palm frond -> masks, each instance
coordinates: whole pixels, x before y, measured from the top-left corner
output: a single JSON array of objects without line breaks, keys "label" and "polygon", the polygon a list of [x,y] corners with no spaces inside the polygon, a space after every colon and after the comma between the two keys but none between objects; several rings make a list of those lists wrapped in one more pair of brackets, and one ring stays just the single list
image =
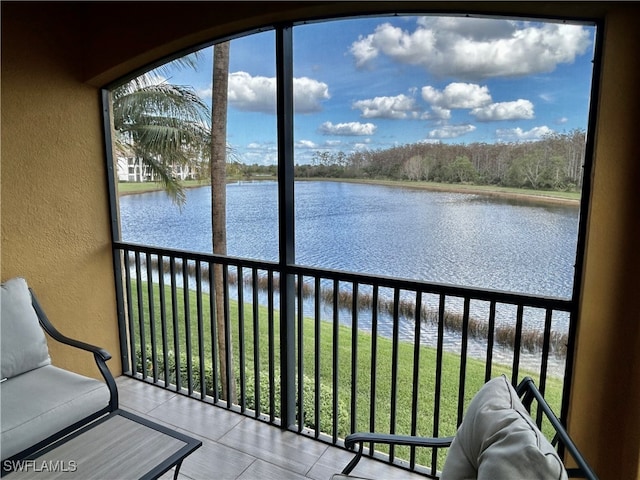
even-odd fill
[{"label": "palm frond", "polygon": [[[146,165],[153,176],[161,181],[167,193],[178,205],[182,205],[186,198],[180,185],[173,175],[173,167],[180,165],[195,165],[209,156],[210,132],[210,114],[209,109],[192,87],[171,84],[160,78],[157,70],[139,77],[119,87],[112,92],[113,124],[116,132],[115,150],[117,155],[131,157],[133,153]],[[189,66],[191,61],[196,61],[193,57],[177,62],[184,66]]]},{"label": "palm frond", "polygon": [[167,194],[175,204],[181,207],[186,201],[186,197],[184,189],[177,179],[172,175],[172,171],[168,168],[166,163],[158,160],[152,157],[148,157],[140,157],[146,165],[153,177],[159,180]]}]

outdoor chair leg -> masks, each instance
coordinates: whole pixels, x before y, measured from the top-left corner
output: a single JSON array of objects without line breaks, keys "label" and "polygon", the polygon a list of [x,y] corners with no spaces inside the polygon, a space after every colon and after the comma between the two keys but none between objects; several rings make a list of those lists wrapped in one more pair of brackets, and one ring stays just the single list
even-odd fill
[{"label": "outdoor chair leg", "polygon": [[174,474],[174,480],[177,480],[178,478],[180,467],[181,469],[182,460],[176,464]]}]

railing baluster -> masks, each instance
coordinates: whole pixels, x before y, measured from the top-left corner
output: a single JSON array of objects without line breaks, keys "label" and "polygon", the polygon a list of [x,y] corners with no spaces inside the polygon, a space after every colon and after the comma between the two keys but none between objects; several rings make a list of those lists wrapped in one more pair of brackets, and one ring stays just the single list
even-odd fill
[{"label": "railing baluster", "polygon": [[201,263],[198,259],[195,266],[196,288],[196,301],[198,342],[199,376],[200,383],[199,387],[201,400],[206,398],[206,378],[205,361],[204,338],[205,336],[203,319],[204,315],[203,311],[202,294],[202,270]]},{"label": "railing baluster", "polygon": [[128,324],[129,334],[130,364],[128,367],[134,376],[137,372],[137,356],[135,347],[136,339],[136,333],[134,318],[132,299],[131,276],[130,267],[130,252],[126,251],[124,257],[124,266],[126,290],[126,297]]},{"label": "railing baluster", "polygon": [[187,387],[189,396],[193,394],[193,370],[192,353],[191,330],[190,299],[188,260],[183,257],[182,262],[183,290],[183,299],[185,334],[185,350],[187,369]]},{"label": "railing baluster", "polygon": [[143,292],[141,268],[140,252],[135,251],[136,290],[137,300],[136,302],[138,315],[138,323],[140,338],[140,350],[141,348],[140,356],[142,364],[141,365],[141,370],[143,378],[148,377],[147,368],[146,341],[146,337],[144,325],[145,319],[144,311]]},{"label": "railing baluster", "polygon": [[226,370],[225,374],[227,398],[224,399],[229,410],[232,407],[233,397],[233,392],[235,392],[235,385],[232,385],[233,360],[232,355],[231,330],[230,309],[228,275],[228,265],[223,265],[222,272],[224,289],[223,291],[223,295],[225,335],[224,340],[226,356]]},{"label": "railing baluster", "polygon": [[209,281],[209,288],[210,318],[211,340],[212,360],[211,358],[212,370],[213,399],[216,404],[220,398],[220,391],[219,382],[220,378],[219,371],[219,361],[218,336],[216,303],[215,286],[215,272],[216,264],[210,261],[208,265]]},{"label": "railing baluster", "polygon": [[157,344],[156,339],[156,330],[155,326],[156,322],[155,314],[154,287],[152,262],[150,253],[145,253],[145,259],[147,278],[148,311],[149,315],[149,328],[151,348],[152,368],[152,373],[153,383],[157,382],[158,378]]},{"label": "railing baluster", "polygon": [[485,371],[485,383],[491,379],[493,358],[494,337],[495,333],[496,302],[491,300],[489,310],[488,332],[487,337],[487,351]]},{"label": "railing baluster", "polygon": [[351,337],[351,404],[350,413],[351,417],[350,428],[352,432],[357,431],[356,425],[357,413],[357,403],[358,379],[357,375],[358,359],[358,284],[354,282],[352,285],[352,305],[351,314],[352,320]]},{"label": "railing baluster", "polygon": [[[371,432],[376,431],[376,413],[377,387],[377,357],[378,321],[379,285],[375,284],[373,288],[372,303],[372,323],[371,346],[371,363],[370,386],[370,415],[369,428]],[[370,442],[370,452],[373,452],[374,448],[374,444]]]},{"label": "railing baluster", "polygon": [[168,352],[169,348],[168,345],[166,307],[164,276],[164,257],[161,255],[158,256],[159,297],[160,305],[160,313],[163,355],[163,376],[165,389],[169,386],[170,382],[169,361]]},{"label": "railing baluster", "polygon": [[305,422],[304,401],[304,325],[303,302],[303,276],[298,274],[297,279],[297,351],[298,389],[298,410],[297,414],[298,418],[298,432],[303,432]]},{"label": "railing baluster", "polygon": [[175,367],[175,381],[176,389],[179,393],[181,389],[181,370],[180,347],[179,322],[178,311],[177,289],[176,282],[176,258],[172,256],[170,260],[171,293],[172,317],[173,330]]},{"label": "railing baluster", "polygon": [[517,386],[518,380],[520,358],[520,354],[522,334],[523,322],[523,305],[519,304],[517,307],[517,313],[516,326],[513,349],[514,353],[513,361],[512,374],[512,384]]},{"label": "railing baluster", "polygon": [[[550,352],[551,337],[552,315],[553,313],[551,309],[545,309],[545,324],[543,336],[543,345],[540,378],[538,384],[538,388],[542,395],[544,396],[546,388],[547,373],[548,365],[548,360]],[[541,408],[538,409],[536,422],[540,425],[542,420],[543,413]]]},{"label": "railing baluster", "polygon": [[[412,387],[412,399],[411,430],[410,434],[414,436],[417,435],[418,411],[419,408],[418,399],[420,372],[421,328],[422,296],[422,292],[417,291],[415,303],[414,322],[413,374]],[[410,450],[410,469],[415,468],[416,460],[416,449],[413,445]]]},{"label": "railing baluster", "polygon": [[237,267],[236,273],[237,277],[237,288],[238,296],[237,300],[238,316],[238,353],[240,384],[240,393],[238,399],[242,413],[246,410],[246,375],[245,370],[246,366],[245,329],[245,314],[244,295],[244,275],[242,267]]},{"label": "railing baluster", "polygon": [[457,423],[461,424],[464,412],[464,407],[466,375],[468,341],[469,321],[470,299],[465,296],[464,301],[463,313],[462,340],[460,360],[459,394],[458,401],[458,418]]},{"label": "railing baluster", "polygon": [[268,361],[269,389],[269,412],[270,422],[274,423],[275,415],[275,347],[274,343],[275,339],[274,322],[274,291],[273,272],[269,270],[268,275],[268,329],[269,333],[268,340],[268,351],[269,357]]},{"label": "railing baluster", "polygon": [[[398,360],[399,336],[399,313],[400,293],[398,288],[394,288],[393,307],[393,319],[392,342],[391,380],[391,395],[389,432],[393,435],[396,431],[397,397]],[[394,461],[394,447],[392,444],[389,449],[389,455],[390,461]]]},{"label": "railing baluster", "polygon": [[[436,358],[436,367],[434,393],[434,412],[432,436],[438,438],[440,430],[439,428],[440,418],[442,384],[442,376],[444,349],[444,335],[445,309],[446,303],[444,294],[439,294],[438,321],[437,345]],[[437,449],[433,449],[432,456],[432,471],[437,471],[438,460]]]},{"label": "railing baluster", "polygon": [[321,366],[320,361],[321,354],[320,350],[321,330],[321,317],[320,313],[321,309],[321,278],[316,276],[314,286],[314,331],[315,335],[314,340],[314,385],[315,389],[314,408],[314,422],[316,427],[314,437],[319,439],[320,431],[320,421],[321,419],[320,404],[321,384],[320,371]]},{"label": "railing baluster", "polygon": [[255,417],[258,418],[261,412],[260,395],[261,391],[260,386],[260,368],[261,364],[260,357],[260,338],[259,319],[258,272],[256,268],[252,268],[252,275],[253,312],[253,342],[254,378],[254,393]]},{"label": "railing baluster", "polygon": [[339,290],[339,282],[336,278],[333,282],[333,339],[332,378],[333,382],[332,387],[332,404],[333,408],[332,431],[332,441],[335,445],[338,437],[338,396],[339,366],[339,306],[338,302]]}]

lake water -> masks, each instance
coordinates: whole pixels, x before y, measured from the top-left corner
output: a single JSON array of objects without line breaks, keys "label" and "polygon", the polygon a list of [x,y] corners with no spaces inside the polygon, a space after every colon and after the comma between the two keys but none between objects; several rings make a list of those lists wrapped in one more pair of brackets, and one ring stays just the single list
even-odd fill
[{"label": "lake water", "polygon": [[[578,208],[572,206],[536,204],[474,194],[437,192],[405,188],[335,182],[304,181],[295,183],[295,202],[296,263],[304,265],[539,295],[569,298],[572,291],[578,224]],[[156,192],[120,197],[122,236],[124,241],[207,253],[211,252],[210,187],[187,189],[187,203],[181,209],[174,205],[163,192]],[[278,257],[277,183],[273,182],[243,182],[227,186],[228,255],[276,261]]]},{"label": "lake water", "polygon": [[[578,224],[578,208],[574,206],[537,204],[474,194],[437,192],[404,188],[334,182],[303,181],[295,184],[296,263],[312,266],[546,296],[569,298],[572,291]],[[180,210],[162,191],[120,197],[122,236],[123,241],[207,253],[211,253],[210,186],[187,190],[187,203]],[[242,182],[227,186],[227,215],[228,255],[278,261],[277,183],[273,182]],[[544,311],[526,309],[524,327],[541,330],[544,326]],[[496,324],[514,324],[516,307],[500,304],[496,311]],[[413,318],[400,318],[399,330],[401,340],[413,341],[414,329]],[[434,346],[437,339],[437,325],[427,324],[421,329],[421,344]],[[447,332],[444,341],[446,350],[460,352],[461,338],[458,332]],[[469,339],[469,355],[484,359],[486,341]],[[507,364],[511,362],[514,352],[505,346],[493,351],[495,362]],[[391,336],[394,319],[381,313],[378,328],[380,335]],[[471,316],[487,319],[488,302],[471,302]],[[537,370],[541,356],[522,352],[521,364]],[[555,313],[553,330],[567,332],[568,316],[563,313]],[[551,357],[548,372],[561,377],[564,365],[562,358]],[[448,299],[446,310],[462,313],[461,299]],[[370,316],[364,313],[359,317],[359,328],[371,331]],[[327,321],[332,319],[331,305],[323,305],[320,316]],[[423,304],[436,308],[438,296],[424,297]],[[349,326],[351,319],[349,311],[340,313],[340,322]],[[305,311],[305,315],[314,315],[311,304]]]}]

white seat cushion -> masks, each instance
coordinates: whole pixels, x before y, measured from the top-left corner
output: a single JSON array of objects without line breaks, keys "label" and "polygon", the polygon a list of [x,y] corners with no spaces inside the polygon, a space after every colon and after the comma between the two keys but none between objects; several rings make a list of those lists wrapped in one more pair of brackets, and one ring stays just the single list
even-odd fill
[{"label": "white seat cushion", "polygon": [[554,448],[542,434],[530,417],[505,375],[488,381],[474,398],[470,404],[447,455],[441,478],[442,480],[477,479],[505,480],[520,479],[567,479],[567,474],[561,461]]},{"label": "white seat cushion", "polygon": [[0,343],[0,368],[2,378],[9,378],[31,370],[51,363],[45,336],[32,305],[31,295],[25,279],[17,277],[9,280],[2,284],[1,289],[0,329],[2,333]]},{"label": "white seat cushion", "polygon": [[11,378],[0,384],[0,392],[1,458],[5,459],[27,448],[108,405],[110,396],[109,391],[105,383],[50,365],[45,366]]}]

